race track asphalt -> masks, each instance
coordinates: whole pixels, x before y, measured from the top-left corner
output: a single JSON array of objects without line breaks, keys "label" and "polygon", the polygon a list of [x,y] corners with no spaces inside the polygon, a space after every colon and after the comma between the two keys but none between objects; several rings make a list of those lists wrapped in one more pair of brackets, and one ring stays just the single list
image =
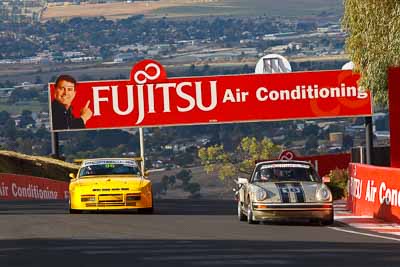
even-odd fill
[{"label": "race track asphalt", "polygon": [[155,214],[145,215],[134,213],[68,214],[67,203],[63,201],[0,201],[0,267],[17,266],[141,266],[341,266],[400,266],[400,241],[392,240],[338,231],[348,229],[347,226],[337,223],[330,227],[315,225],[303,222],[289,223],[281,222],[250,225],[245,222],[239,222],[236,216],[236,203],[232,200],[157,200]]}]

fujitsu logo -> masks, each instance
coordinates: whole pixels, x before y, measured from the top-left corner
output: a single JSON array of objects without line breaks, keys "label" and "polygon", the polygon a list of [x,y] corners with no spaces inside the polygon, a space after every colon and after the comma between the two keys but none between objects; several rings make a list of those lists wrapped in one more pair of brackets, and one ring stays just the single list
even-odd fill
[{"label": "fujitsu logo", "polygon": [[[145,66],[144,71],[137,71],[134,75],[134,81],[138,84],[143,84],[147,83],[148,80],[154,81],[158,79],[159,78],[161,74],[161,70],[159,66],[157,64],[153,63],[150,63]],[[156,71],[154,75],[148,74],[150,73],[146,72],[152,70]]]},{"label": "fujitsu logo", "polygon": [[362,195],[362,193],[363,181],[357,178],[351,177],[350,178],[350,193],[354,198],[361,199]]},{"label": "fujitsu logo", "polygon": [[[189,112],[196,108],[202,111],[210,111],[216,108],[217,104],[217,81],[211,80],[205,84],[201,81],[185,81],[177,83],[167,79],[165,71],[158,62],[150,60],[145,60],[135,66],[131,73],[131,80],[132,84],[128,84],[121,89],[119,85],[101,86],[92,86],[93,94],[94,116],[102,116],[102,105],[112,102],[113,111],[120,116],[125,116],[129,115],[135,111],[135,101],[137,105],[136,110],[138,114],[136,125],[142,123],[146,114],[163,113],[170,113],[172,107],[179,112]],[[121,90],[126,90],[127,102],[127,106],[123,108],[120,107],[119,97]],[[162,94],[162,110],[156,110],[155,94]],[[174,103],[171,104],[171,93],[176,94],[180,104]],[[210,90],[205,95],[209,95],[209,99],[203,99],[203,94],[204,90]],[[204,105],[205,101],[208,105]]]}]

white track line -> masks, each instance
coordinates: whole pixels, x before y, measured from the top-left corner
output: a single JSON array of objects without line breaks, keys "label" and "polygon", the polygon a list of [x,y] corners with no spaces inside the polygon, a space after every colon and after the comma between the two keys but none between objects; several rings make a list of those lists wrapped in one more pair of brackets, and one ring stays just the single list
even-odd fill
[{"label": "white track line", "polygon": [[375,224],[365,223],[366,224],[360,223],[349,223],[352,227],[361,228],[379,229],[398,229],[400,232],[400,228],[399,225],[383,224],[378,224],[380,223]]},{"label": "white track line", "polygon": [[383,236],[372,234],[365,233],[349,230],[339,229],[341,228],[335,227],[327,227],[329,228],[338,231],[349,233],[361,235],[372,237],[384,239],[400,242],[400,238],[396,238],[392,237]]},{"label": "white track line", "polygon": [[344,216],[336,214],[335,215],[335,219],[351,219],[355,218],[368,219],[373,219],[373,216],[362,216],[346,215],[342,215]]},{"label": "white track line", "polygon": [[400,235],[400,232],[391,232],[388,234],[395,235]]}]

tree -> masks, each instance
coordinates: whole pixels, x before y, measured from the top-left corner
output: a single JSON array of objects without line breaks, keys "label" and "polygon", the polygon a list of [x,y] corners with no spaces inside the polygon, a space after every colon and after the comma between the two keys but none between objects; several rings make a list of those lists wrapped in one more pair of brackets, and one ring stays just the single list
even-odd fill
[{"label": "tree", "polygon": [[192,195],[189,197],[195,198],[199,198],[200,196],[200,191],[201,187],[199,183],[188,183],[188,184],[184,186],[184,191],[188,192]]},{"label": "tree", "polygon": [[181,180],[182,182],[183,187],[185,187],[190,181],[192,177],[192,173],[191,170],[184,169],[182,170],[176,174],[176,179]]},{"label": "tree", "polygon": [[164,175],[161,180],[161,183],[164,189],[164,191],[167,187],[169,183],[169,176],[165,175]]},{"label": "tree", "polygon": [[8,119],[10,120],[7,120],[2,129],[2,131],[4,134],[4,136],[12,139],[16,139],[15,138],[17,132],[15,124],[15,121],[12,119]]},{"label": "tree", "polygon": [[343,27],[349,34],[346,40],[346,49],[355,65],[355,70],[361,73],[360,85],[366,88],[373,90],[375,101],[380,104],[385,104],[387,101],[387,68],[390,66],[400,66],[400,2],[391,0],[381,0],[377,1],[369,0],[365,1],[353,0],[345,0],[345,11],[343,19]]},{"label": "tree", "polygon": [[161,183],[164,187],[165,191],[167,191],[168,187],[168,186],[172,186],[174,185],[176,181],[176,177],[173,175],[169,176],[165,175],[162,178]]},{"label": "tree", "polygon": [[219,179],[224,182],[225,186],[230,187],[233,185],[233,180],[238,176],[239,172],[250,172],[253,168],[256,160],[264,160],[276,158],[281,150],[281,147],[275,144],[269,139],[265,137],[259,142],[255,137],[244,137],[234,151],[230,152],[226,151],[222,145],[216,145],[205,148],[203,147],[198,150],[198,155],[204,168],[207,173],[217,171]]},{"label": "tree", "polygon": [[29,110],[23,110],[21,116],[20,121],[20,125],[18,125],[22,128],[24,128],[30,124],[34,127],[35,125],[35,121],[32,117],[32,112]]},{"label": "tree", "polygon": [[6,111],[1,111],[0,114],[0,125],[5,125],[5,124],[10,118],[10,114]]},{"label": "tree", "polygon": [[159,197],[166,194],[166,190],[163,184],[159,182],[155,182],[157,183],[153,183],[152,187],[153,191],[154,197],[158,198]]}]

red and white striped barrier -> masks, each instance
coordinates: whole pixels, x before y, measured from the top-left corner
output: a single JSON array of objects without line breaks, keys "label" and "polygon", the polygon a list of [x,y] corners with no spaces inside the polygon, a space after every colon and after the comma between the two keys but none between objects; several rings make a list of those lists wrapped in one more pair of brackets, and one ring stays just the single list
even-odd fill
[{"label": "red and white striped barrier", "polygon": [[68,199],[68,183],[44,178],[22,175],[0,173],[0,200],[54,200],[58,199],[59,200]]},{"label": "red and white striped barrier", "polygon": [[365,215],[391,222],[400,222],[400,168],[394,168],[380,167],[368,165],[351,163],[349,166],[349,174],[350,178],[349,183],[349,189],[348,208],[356,215]]}]

